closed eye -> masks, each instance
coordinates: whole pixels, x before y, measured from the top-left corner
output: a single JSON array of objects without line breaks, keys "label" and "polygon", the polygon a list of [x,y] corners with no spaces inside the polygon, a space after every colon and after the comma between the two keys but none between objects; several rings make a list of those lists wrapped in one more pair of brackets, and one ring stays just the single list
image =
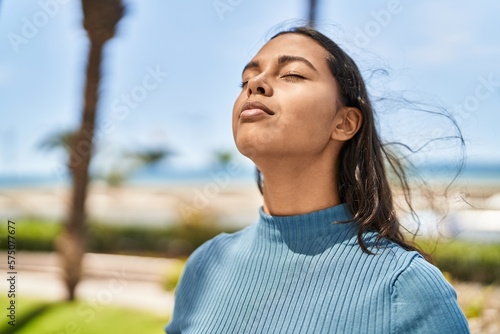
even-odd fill
[{"label": "closed eye", "polygon": [[[306,79],[305,77],[301,75],[296,73],[290,72],[291,73],[286,73],[280,76],[280,78],[282,78],[289,82],[295,82]],[[245,81],[241,81],[239,85],[240,88],[244,88],[247,85],[248,81],[249,80]]]},{"label": "closed eye", "polygon": [[306,79],[305,78],[305,77],[299,74],[295,73],[287,73],[283,75],[279,78],[283,78],[287,81],[291,82],[295,82]]}]

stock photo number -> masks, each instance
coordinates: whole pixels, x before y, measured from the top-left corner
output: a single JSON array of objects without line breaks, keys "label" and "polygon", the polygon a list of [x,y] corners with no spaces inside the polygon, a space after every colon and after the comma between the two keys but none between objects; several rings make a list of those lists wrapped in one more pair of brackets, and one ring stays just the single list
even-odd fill
[{"label": "stock photo number", "polygon": [[14,221],[8,220],[7,229],[7,275],[8,289],[7,293],[8,301],[7,312],[8,324],[12,326],[16,326],[16,294],[17,282],[16,259],[16,236],[15,238],[16,230],[16,224]]}]

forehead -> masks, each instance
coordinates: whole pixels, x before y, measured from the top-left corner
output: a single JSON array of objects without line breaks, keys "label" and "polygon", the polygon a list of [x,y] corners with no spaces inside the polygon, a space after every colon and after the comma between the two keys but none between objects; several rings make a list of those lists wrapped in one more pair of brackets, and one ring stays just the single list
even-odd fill
[{"label": "forehead", "polygon": [[316,65],[320,66],[322,64],[326,66],[327,52],[322,46],[312,39],[303,35],[295,33],[287,33],[274,38],[264,45],[253,59],[258,61],[268,59],[277,58],[282,55],[287,55],[304,57],[316,66]]}]

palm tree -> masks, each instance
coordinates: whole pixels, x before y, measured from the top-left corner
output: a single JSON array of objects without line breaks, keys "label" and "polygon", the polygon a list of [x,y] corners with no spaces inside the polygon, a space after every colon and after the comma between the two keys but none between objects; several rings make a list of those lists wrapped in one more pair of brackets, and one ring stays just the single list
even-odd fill
[{"label": "palm tree", "polygon": [[56,132],[52,133],[45,138],[40,144],[40,148],[44,149],[49,150],[63,149],[69,156],[70,149],[72,146],[72,142],[76,136],[77,132],[73,130],[63,130]]},{"label": "palm tree", "polygon": [[67,299],[72,301],[75,297],[75,289],[81,277],[81,265],[85,249],[85,235],[86,231],[85,224],[86,219],[85,206],[89,176],[88,174],[92,151],[92,138],[94,134],[99,85],[101,74],[101,68],[103,49],[106,42],[114,36],[117,24],[124,15],[124,7],[121,0],[82,0],[83,20],[83,26],[87,33],[90,43],[86,73],[84,104],[80,128],[72,142],[72,148],[69,159],[69,163],[73,180],[72,195],[68,215],[64,225],[64,230],[57,240],[56,245],[60,255],[64,274],[64,279],[68,294]]},{"label": "palm tree", "polygon": [[135,169],[140,168],[148,166],[153,166],[157,164],[162,160],[171,156],[172,152],[166,149],[147,149],[134,152],[130,152],[126,154],[127,157],[135,161]]},{"label": "palm tree", "polygon": [[222,169],[226,168],[231,161],[233,160],[233,154],[231,151],[227,150],[219,150],[214,152],[215,160],[217,166]]},{"label": "palm tree", "polygon": [[316,23],[317,17],[317,7],[318,1],[316,0],[309,0],[308,13],[308,26],[314,28]]},{"label": "palm tree", "polygon": [[[118,168],[114,168],[104,177],[108,185],[115,187],[121,186],[126,179],[137,170],[144,168],[156,166],[158,164],[163,160],[168,158],[174,153],[167,149],[163,149],[146,149],[124,153],[120,159],[120,163]],[[128,161],[129,164],[123,163]]]}]

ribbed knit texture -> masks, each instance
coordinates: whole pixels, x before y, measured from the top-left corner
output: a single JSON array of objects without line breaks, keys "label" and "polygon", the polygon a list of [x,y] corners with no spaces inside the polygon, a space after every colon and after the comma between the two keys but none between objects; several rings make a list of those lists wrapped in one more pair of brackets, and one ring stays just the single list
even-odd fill
[{"label": "ribbed knit texture", "polygon": [[457,303],[455,291],[445,280],[439,270],[424,260],[418,253],[406,251],[394,243],[382,241],[383,248],[374,248],[375,233],[367,234],[364,238],[376,255],[370,255],[362,251],[356,240],[357,223],[338,223],[352,218],[345,205],[338,206],[298,216],[269,216],[260,209],[260,218],[258,222],[236,233],[220,235],[202,245],[189,258],[177,289],[173,317],[166,329],[168,334],[215,333],[450,333],[468,333],[467,322]]}]

